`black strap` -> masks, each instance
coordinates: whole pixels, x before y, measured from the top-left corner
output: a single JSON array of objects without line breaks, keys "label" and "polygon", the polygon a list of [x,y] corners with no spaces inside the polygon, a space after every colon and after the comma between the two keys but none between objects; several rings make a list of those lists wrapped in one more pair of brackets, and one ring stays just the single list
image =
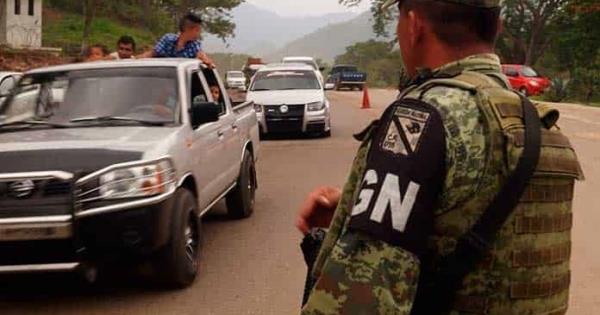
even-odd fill
[{"label": "black strap", "polygon": [[505,184],[479,219],[470,230],[459,239],[454,252],[442,258],[434,275],[430,275],[423,272],[420,283],[412,314],[441,314],[448,313],[451,309],[455,299],[456,293],[460,288],[465,277],[484,257],[490,250],[496,239],[498,233],[516,207],[530,179],[534,173],[540,156],[541,146],[541,123],[537,111],[531,102],[521,94],[523,117],[525,128],[525,143],[523,152],[514,171],[508,178]]}]

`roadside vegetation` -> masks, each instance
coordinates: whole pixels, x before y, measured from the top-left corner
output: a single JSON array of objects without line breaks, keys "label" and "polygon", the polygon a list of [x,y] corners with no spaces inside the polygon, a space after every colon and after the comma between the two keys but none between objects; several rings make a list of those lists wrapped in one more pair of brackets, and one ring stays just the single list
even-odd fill
[{"label": "roadside vegetation", "polygon": [[[553,82],[551,90],[544,95],[544,100],[557,102],[564,101],[580,102],[592,105],[600,104],[600,32],[596,29],[600,23],[600,6],[596,0],[505,0],[504,5],[505,28],[499,41],[497,53],[501,56],[503,63],[530,65]],[[350,63],[358,65],[361,70],[369,73],[369,85],[384,87],[396,86],[406,77],[403,73],[398,49],[386,41],[371,40],[347,47],[344,54],[337,56],[336,63]],[[374,30],[380,35],[385,35],[388,23],[393,23],[394,14],[384,16],[375,11]],[[365,0],[340,0],[344,4],[353,5]],[[374,9],[384,0],[373,0]]]}]

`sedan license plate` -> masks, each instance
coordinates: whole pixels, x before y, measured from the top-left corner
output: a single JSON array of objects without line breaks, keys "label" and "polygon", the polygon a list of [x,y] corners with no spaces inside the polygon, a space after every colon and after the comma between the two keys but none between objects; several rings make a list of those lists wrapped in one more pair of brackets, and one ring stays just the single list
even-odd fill
[{"label": "sedan license plate", "polygon": [[43,240],[48,240],[65,239],[72,236],[72,227],[70,223],[56,223],[50,224],[44,223],[46,224],[22,224],[0,225],[0,241],[20,241]]}]

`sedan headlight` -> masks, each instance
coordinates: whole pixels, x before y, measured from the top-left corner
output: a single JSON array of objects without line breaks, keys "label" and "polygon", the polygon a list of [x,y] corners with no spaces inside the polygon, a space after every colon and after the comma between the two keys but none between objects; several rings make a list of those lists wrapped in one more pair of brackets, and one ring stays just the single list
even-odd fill
[{"label": "sedan headlight", "polygon": [[263,109],[262,106],[263,105],[258,104],[254,104],[254,108],[256,113],[261,113]]},{"label": "sedan headlight", "polygon": [[110,199],[145,197],[157,195],[170,191],[175,185],[175,171],[170,161],[166,160],[162,160],[151,164],[137,166],[113,170],[99,176],[99,193],[101,198]]},{"label": "sedan headlight", "polygon": [[540,85],[539,83],[535,81],[531,81],[530,84],[530,85],[534,87],[538,87]]},{"label": "sedan headlight", "polygon": [[307,104],[307,111],[319,111],[324,109],[325,107],[325,103],[323,102],[315,102]]}]

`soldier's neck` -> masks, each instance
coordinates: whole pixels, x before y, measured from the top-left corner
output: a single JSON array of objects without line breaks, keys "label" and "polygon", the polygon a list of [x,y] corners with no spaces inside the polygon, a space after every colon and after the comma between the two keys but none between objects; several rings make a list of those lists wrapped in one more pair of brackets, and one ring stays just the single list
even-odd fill
[{"label": "soldier's neck", "polygon": [[440,44],[439,43],[427,51],[430,53],[424,54],[422,59],[423,67],[433,69],[435,69],[447,64],[453,62],[463,59],[469,56],[480,54],[494,53],[494,49],[490,45],[484,44],[478,44],[462,47],[460,49],[450,48],[446,45]]}]

